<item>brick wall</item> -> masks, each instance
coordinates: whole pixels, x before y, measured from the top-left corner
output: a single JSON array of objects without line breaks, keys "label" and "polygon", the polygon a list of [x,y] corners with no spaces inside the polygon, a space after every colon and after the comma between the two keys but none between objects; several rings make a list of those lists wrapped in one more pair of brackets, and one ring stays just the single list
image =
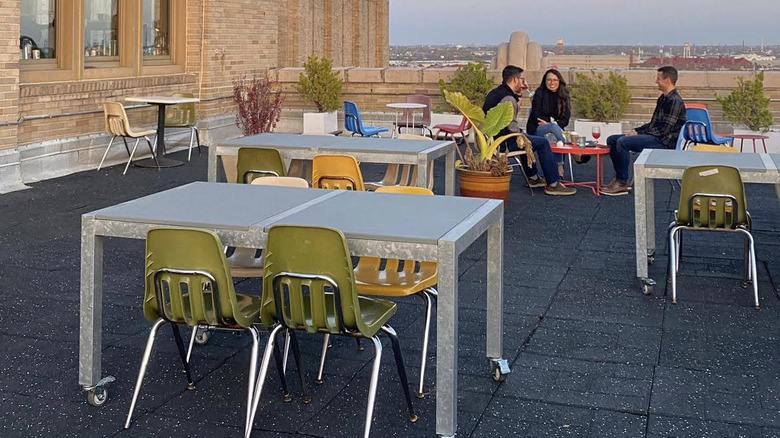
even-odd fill
[{"label": "brick wall", "polygon": [[20,7],[20,0],[1,0],[0,5],[0,24],[3,29],[0,33],[0,37],[8,43],[0,45],[0,149],[15,147],[17,142],[17,127],[15,123],[19,116],[18,102],[19,98],[19,72],[18,65],[19,61]]}]

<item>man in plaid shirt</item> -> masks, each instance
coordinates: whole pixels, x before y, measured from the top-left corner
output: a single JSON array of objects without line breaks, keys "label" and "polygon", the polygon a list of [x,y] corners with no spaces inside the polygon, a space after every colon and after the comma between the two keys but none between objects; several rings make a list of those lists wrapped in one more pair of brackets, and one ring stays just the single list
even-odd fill
[{"label": "man in plaid shirt", "polygon": [[601,193],[610,196],[617,196],[627,194],[629,190],[629,178],[630,152],[640,152],[646,148],[660,148],[675,149],[679,132],[686,121],[686,110],[683,100],[675,88],[678,77],[678,71],[673,66],[664,66],[657,70],[656,83],[662,94],[658,99],[651,121],[633,130],[627,134],[613,135],[607,139],[607,144],[610,148],[610,157],[612,161],[616,176],[606,187],[602,188]]}]

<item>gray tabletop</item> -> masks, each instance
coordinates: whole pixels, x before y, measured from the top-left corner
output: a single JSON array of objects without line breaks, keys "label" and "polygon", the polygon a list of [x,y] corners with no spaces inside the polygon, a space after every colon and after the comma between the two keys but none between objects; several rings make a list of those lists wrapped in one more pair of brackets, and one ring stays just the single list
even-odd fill
[{"label": "gray tabletop", "polygon": [[267,147],[279,149],[306,149],[315,148],[324,151],[330,149],[346,152],[359,152],[368,151],[386,153],[390,154],[395,153],[400,154],[419,153],[441,144],[445,144],[450,142],[418,140],[408,140],[381,138],[371,138],[340,136],[322,136],[312,135],[264,133],[221,142],[221,145],[234,146]]},{"label": "gray tabletop", "polygon": [[769,154],[777,169],[780,169],[780,154]]},{"label": "gray tabletop", "polygon": [[489,201],[484,199],[444,196],[404,195],[385,193],[343,191],[339,195],[278,220],[277,224],[310,225],[330,226],[339,229],[351,238],[375,238],[381,235],[383,240],[390,240],[398,242],[437,244],[441,237]]},{"label": "gray tabletop", "polygon": [[659,150],[651,150],[649,155],[644,164],[646,169],[657,167],[667,169],[671,168],[684,169],[688,167],[700,165],[727,165],[739,168],[744,171],[766,171],[766,167],[760,155],[749,153],[734,153],[687,151],[667,150],[657,149]]},{"label": "gray tabletop", "polygon": [[326,190],[300,189],[281,187],[274,187],[271,191],[259,186],[235,184],[196,182],[92,212],[96,219],[195,227],[215,227],[230,229],[246,229],[276,215],[307,202],[329,194]]}]

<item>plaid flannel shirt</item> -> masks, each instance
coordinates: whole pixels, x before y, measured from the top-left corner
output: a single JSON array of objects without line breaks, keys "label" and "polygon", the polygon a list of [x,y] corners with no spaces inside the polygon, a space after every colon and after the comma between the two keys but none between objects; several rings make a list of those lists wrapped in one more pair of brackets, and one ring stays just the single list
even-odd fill
[{"label": "plaid flannel shirt", "polygon": [[635,129],[638,134],[651,135],[658,138],[668,148],[674,148],[676,144],[679,133],[686,120],[686,111],[684,102],[675,88],[667,95],[662,95],[658,98],[656,106],[650,122]]}]

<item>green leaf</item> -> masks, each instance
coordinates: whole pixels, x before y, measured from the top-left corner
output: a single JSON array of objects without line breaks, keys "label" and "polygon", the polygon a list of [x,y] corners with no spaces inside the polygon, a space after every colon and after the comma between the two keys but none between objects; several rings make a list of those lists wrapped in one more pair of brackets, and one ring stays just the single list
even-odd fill
[{"label": "green leaf", "polygon": [[480,127],[484,135],[488,137],[493,137],[499,133],[503,129],[510,124],[514,116],[514,108],[511,102],[502,102],[489,110],[483,122]]},{"label": "green leaf", "polygon": [[446,101],[452,105],[467,118],[468,118],[472,125],[481,125],[485,119],[485,115],[480,107],[470,102],[466,96],[459,92],[449,92],[448,90],[444,90],[445,97]]}]

